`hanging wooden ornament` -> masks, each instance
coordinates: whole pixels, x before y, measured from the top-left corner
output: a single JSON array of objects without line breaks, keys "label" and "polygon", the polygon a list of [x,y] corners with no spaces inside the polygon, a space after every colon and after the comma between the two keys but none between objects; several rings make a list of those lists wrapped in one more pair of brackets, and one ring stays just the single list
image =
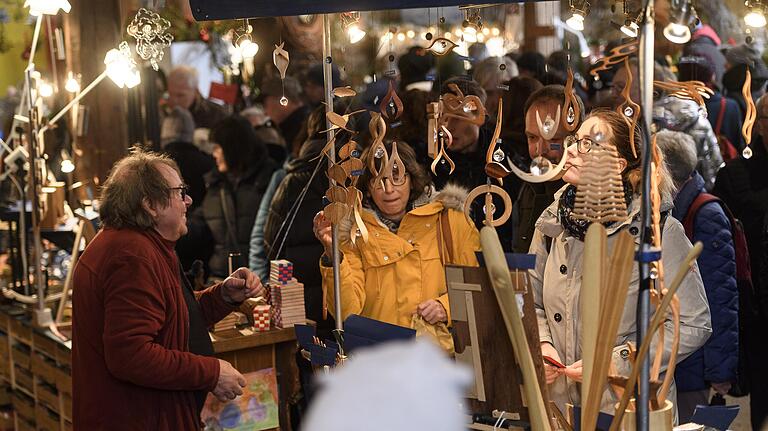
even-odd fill
[{"label": "hanging wooden ornament", "polygon": [[324,214],[325,218],[329,220],[333,224],[338,224],[348,216],[350,215],[351,210],[350,206],[343,202],[333,202],[324,207]]},{"label": "hanging wooden ornament", "polygon": [[702,81],[686,81],[682,82],[676,81],[654,81],[654,88],[664,91],[670,96],[685,100],[691,100],[699,104],[700,108],[706,110],[705,99],[709,99],[714,93],[714,91],[706,86]]},{"label": "hanging wooden ornament", "polygon": [[595,77],[597,77],[600,71],[606,71],[611,69],[615,65],[622,62],[630,56],[637,53],[639,44],[639,41],[635,40],[635,41],[613,48],[610,52],[610,54],[597,61],[594,67],[590,70],[590,74]]},{"label": "hanging wooden ornament", "polygon": [[573,218],[586,220],[593,223],[621,222],[628,218],[617,148],[612,144],[603,140],[596,139],[601,133],[595,124],[590,132],[593,143],[588,153],[583,157],[584,161],[576,194],[575,203],[572,213]]},{"label": "hanging wooden ornament", "polygon": [[427,152],[429,157],[434,159],[437,155],[438,151],[438,133],[440,125],[440,121],[442,110],[442,101],[438,102],[432,102],[427,105],[427,137],[426,141],[427,145]]},{"label": "hanging wooden ornament", "polygon": [[630,128],[630,146],[632,151],[633,157],[637,157],[637,153],[634,138],[634,131],[637,126],[640,113],[640,106],[631,99],[631,90],[633,83],[633,77],[628,58],[624,56],[624,65],[627,75],[627,81],[621,95],[624,100],[616,109],[616,110],[627,122]]},{"label": "hanging wooden ornament", "polygon": [[355,90],[348,86],[343,86],[345,87],[337,87],[332,90],[332,94],[337,97],[343,98],[344,97],[353,97],[357,94]]},{"label": "hanging wooden ornament", "polygon": [[440,126],[440,129],[438,133],[438,142],[439,150],[432,163],[431,164],[431,169],[433,174],[437,175],[436,169],[438,165],[448,163],[450,167],[449,174],[452,174],[455,169],[455,164],[448,155],[446,150],[449,148],[452,143],[453,139],[452,135],[448,129],[444,126]]},{"label": "hanging wooden ornament", "polygon": [[288,52],[284,48],[284,43],[286,42],[282,42],[278,45],[275,45],[275,49],[273,52],[273,62],[278,71],[283,82],[283,94],[280,100],[280,104],[284,106],[288,105],[288,100],[285,96],[284,81],[286,77],[286,72],[290,62],[290,57]]},{"label": "hanging wooden ornament", "polygon": [[349,174],[343,166],[339,164],[332,164],[328,169],[328,177],[336,182],[336,184],[345,185]]},{"label": "hanging wooden ornament", "polygon": [[338,152],[339,159],[344,160],[350,157],[359,157],[360,154],[358,148],[358,143],[352,140],[346,144],[342,146]]},{"label": "hanging wooden ornament", "polygon": [[457,84],[453,83],[449,85],[451,92],[442,95],[443,109],[440,123],[445,124],[446,120],[450,118],[455,118],[468,121],[477,125],[483,125],[485,121],[486,110],[482,102],[479,97],[472,95],[465,96]]},{"label": "hanging wooden ornament", "polygon": [[380,113],[372,113],[369,125],[369,130],[373,141],[370,148],[370,153],[367,162],[368,168],[372,175],[374,184],[383,180],[385,168],[389,161],[389,156],[384,145],[383,141],[386,134],[386,123]]},{"label": "hanging wooden ornament", "polygon": [[536,118],[537,124],[541,137],[545,140],[550,140],[554,138],[558,131],[561,117],[561,105],[558,104],[554,120],[548,112],[544,121],[541,120],[540,114],[538,110],[536,112]]},{"label": "hanging wooden ornament", "polygon": [[[490,184],[486,184],[477,187],[470,192],[465,200],[464,209],[464,213],[468,220],[471,220],[470,214],[471,210],[472,202],[481,195],[484,195],[484,205],[483,207],[485,218],[483,222],[485,226],[499,226],[505,223],[511,215],[513,203],[509,195],[505,190],[498,186]],[[504,204],[504,210],[502,214],[499,218],[494,219],[496,209],[491,196],[495,194],[499,196],[502,200]]]},{"label": "hanging wooden ornament", "polygon": [[381,114],[389,120],[392,121],[399,119],[402,114],[403,108],[403,104],[396,92],[394,86],[394,80],[390,78],[388,86],[388,91],[379,106]]},{"label": "hanging wooden ornament", "polygon": [[496,179],[503,187],[503,179],[512,172],[500,163],[507,157],[500,146],[501,142],[500,137],[503,119],[503,98],[499,96],[496,127],[486,154],[486,160],[485,171],[488,176]]},{"label": "hanging wooden ornament", "polygon": [[563,126],[566,131],[571,132],[575,131],[578,127],[581,121],[581,110],[574,88],[574,77],[572,69],[569,66],[568,71],[568,76],[565,88],[565,103],[562,112],[562,116],[565,120]]},{"label": "hanging wooden ornament", "polygon": [[438,38],[433,40],[427,50],[428,51],[437,56],[443,56],[449,53],[458,46],[457,44],[448,39],[444,38]]},{"label": "hanging wooden ornament", "polygon": [[327,120],[331,123],[331,127],[326,131],[338,129],[344,130],[351,133],[356,133],[352,130],[347,128],[348,123],[351,117],[352,116],[365,111],[363,110],[359,110],[351,113],[346,114],[342,115],[336,113],[332,111],[326,113]]},{"label": "hanging wooden ornament", "polygon": [[347,189],[344,187],[338,185],[334,185],[329,188],[326,192],[326,196],[330,202],[338,202],[347,203],[348,199]]},{"label": "hanging wooden ornament", "polygon": [[752,130],[757,117],[755,104],[752,97],[751,88],[751,73],[748,67],[746,71],[745,81],[742,88],[742,94],[746,103],[746,114],[742,129],[742,134],[745,140],[745,147],[741,155],[746,159],[752,158],[753,153],[750,147],[752,135]]}]

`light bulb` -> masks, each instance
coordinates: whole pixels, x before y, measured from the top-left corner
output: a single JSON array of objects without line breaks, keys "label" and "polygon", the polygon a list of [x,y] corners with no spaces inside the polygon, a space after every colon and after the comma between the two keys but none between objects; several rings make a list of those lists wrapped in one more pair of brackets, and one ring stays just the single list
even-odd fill
[{"label": "light bulb", "polygon": [[499,36],[500,34],[501,33],[499,28],[494,27],[491,31],[492,35],[495,36]]},{"label": "light bulb", "polygon": [[259,45],[248,38],[244,38],[239,45],[239,48],[242,58],[250,59],[255,57],[259,50]]},{"label": "light bulb", "polygon": [[76,93],[80,91],[80,85],[78,81],[74,76],[72,72],[68,72],[68,76],[67,80],[65,84],[65,90],[71,93]]},{"label": "light bulb", "polygon": [[410,39],[414,38],[415,36],[415,32],[413,30],[409,30],[406,32],[406,36]]},{"label": "light bulb", "polygon": [[572,29],[578,31],[584,31],[584,22],[585,16],[580,12],[574,11],[572,16],[566,20],[566,24]]},{"label": "light bulb", "polygon": [[487,27],[484,27],[482,30],[482,34],[486,36],[490,35],[491,30]]},{"label": "light bulb", "polygon": [[[365,31],[361,29],[357,23],[354,23],[347,28],[347,33],[351,44],[355,44],[362,40],[365,37],[366,33]],[[387,33],[386,36],[387,40],[391,40],[391,33]]]},{"label": "light bulb", "polygon": [[756,28],[766,27],[766,19],[764,15],[761,11],[752,10],[746,14],[744,18],[745,24],[751,27]]},{"label": "light bulb", "polygon": [[632,21],[628,21],[628,23],[626,23],[620,28],[621,32],[627,36],[632,38],[637,37],[638,33],[639,27],[636,23]]},{"label": "light bulb", "polygon": [[46,82],[41,82],[38,87],[38,93],[40,96],[45,98],[50,97],[53,95],[54,91],[53,87],[48,83]]},{"label": "light bulb", "polygon": [[56,15],[60,9],[66,13],[70,13],[71,6],[68,0],[26,0],[23,7],[29,7],[31,15],[35,16],[46,15]]},{"label": "light bulb", "polygon": [[75,167],[74,163],[70,160],[69,159],[65,159],[61,161],[61,165],[60,165],[62,173],[70,173],[74,171]]},{"label": "light bulb", "polygon": [[401,32],[397,34],[397,40],[401,42],[404,42],[406,38],[405,34]]},{"label": "light bulb", "polygon": [[466,27],[465,27],[463,31],[464,40],[467,42],[474,43],[472,42],[477,42],[478,38],[477,37],[477,29],[474,25],[470,25]]},{"label": "light bulb", "polygon": [[674,22],[671,22],[664,28],[663,32],[664,36],[671,42],[679,44],[683,44],[688,42],[691,37],[691,33],[689,27],[686,25],[679,24]]},{"label": "light bulb", "polygon": [[130,48],[126,42],[120,42],[119,49],[113,49],[108,52],[105,57],[104,62],[106,66],[106,72],[110,79],[119,87],[132,88],[141,83],[141,76],[131,55]]}]

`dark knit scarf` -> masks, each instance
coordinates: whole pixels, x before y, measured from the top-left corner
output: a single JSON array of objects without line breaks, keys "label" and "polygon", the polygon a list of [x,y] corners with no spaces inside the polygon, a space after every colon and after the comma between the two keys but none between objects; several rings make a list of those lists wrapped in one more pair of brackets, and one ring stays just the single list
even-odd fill
[{"label": "dark knit scarf", "polygon": [[[577,186],[569,185],[562,194],[559,200],[557,212],[558,220],[568,234],[583,242],[587,231],[591,223],[588,220],[572,218],[572,212],[574,208],[577,190]],[[624,182],[623,186],[626,205],[628,210],[631,204],[632,190],[628,183]],[[608,222],[603,224],[607,228],[613,225],[616,222]]]}]

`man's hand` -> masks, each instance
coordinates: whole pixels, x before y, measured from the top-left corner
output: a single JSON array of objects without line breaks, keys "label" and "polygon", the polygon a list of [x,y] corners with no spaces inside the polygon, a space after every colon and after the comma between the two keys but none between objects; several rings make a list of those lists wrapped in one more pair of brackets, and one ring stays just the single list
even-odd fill
[{"label": "man's hand", "polygon": [[234,399],[238,396],[243,394],[242,388],[246,386],[247,382],[240,372],[237,371],[229,362],[219,359],[220,370],[218,380],[215,388],[212,393],[216,396],[219,401],[226,402]]},{"label": "man's hand", "polygon": [[259,278],[247,268],[241,267],[224,280],[222,284],[221,293],[224,300],[233,304],[238,304],[242,302],[246,299],[265,295],[265,290]]},{"label": "man's hand", "polygon": [[723,396],[727,395],[733,385],[729,382],[723,382],[721,383],[711,383],[711,387],[719,394]]},{"label": "man's hand", "polygon": [[579,360],[563,369],[563,373],[569,378],[574,381],[578,382],[582,382],[583,373],[583,369],[582,360]]},{"label": "man's hand", "polygon": [[[546,382],[548,385],[554,383],[558,377],[559,377],[563,374],[562,369],[556,367],[549,364],[545,361],[544,363],[545,377]],[[562,362],[557,351],[551,343],[547,342],[541,342],[541,351],[543,356],[547,356],[559,362]]]},{"label": "man's hand", "polygon": [[419,315],[430,324],[435,324],[439,322],[447,322],[447,313],[443,305],[439,301],[432,299],[421,303],[417,307],[417,314]]}]

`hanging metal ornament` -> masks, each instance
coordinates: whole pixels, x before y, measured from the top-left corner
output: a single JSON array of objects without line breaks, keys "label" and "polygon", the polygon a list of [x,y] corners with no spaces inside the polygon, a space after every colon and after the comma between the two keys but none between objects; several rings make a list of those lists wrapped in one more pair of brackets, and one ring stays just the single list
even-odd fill
[{"label": "hanging metal ornament", "polygon": [[616,110],[627,122],[630,128],[630,147],[632,151],[633,157],[637,157],[636,146],[634,140],[635,135],[634,131],[640,115],[640,106],[631,99],[631,88],[633,84],[633,77],[629,63],[628,57],[624,57],[624,65],[627,75],[627,81],[621,95],[624,100],[616,109]]},{"label": "hanging metal ornament", "polygon": [[750,147],[752,135],[752,130],[757,117],[755,104],[752,97],[751,90],[751,72],[747,67],[745,79],[742,90],[742,94],[747,106],[745,119],[742,128],[742,133],[745,139],[745,147],[742,154],[745,159],[751,158],[753,154],[752,150]]},{"label": "hanging metal ornament", "polygon": [[381,114],[389,120],[392,121],[399,119],[402,114],[403,108],[403,104],[396,92],[394,86],[394,80],[390,78],[388,86],[388,91],[379,106]]},{"label": "hanging metal ornament", "polygon": [[574,88],[574,77],[572,69],[569,66],[568,71],[568,76],[565,88],[565,103],[563,107],[562,116],[565,119],[564,124],[564,129],[569,132],[575,131],[578,127],[581,121],[581,112],[577,97]]},{"label": "hanging metal ornament", "polygon": [[450,40],[446,38],[441,37],[433,40],[427,50],[428,51],[437,56],[443,56],[449,53],[459,45]]},{"label": "hanging metal ornament", "polygon": [[273,52],[273,62],[275,66],[279,72],[282,81],[283,87],[283,94],[280,103],[282,106],[286,106],[288,104],[288,100],[285,96],[284,81],[286,77],[286,72],[290,62],[290,57],[288,51],[285,50],[284,47],[285,42],[281,42],[279,45],[275,45],[275,49]]},{"label": "hanging metal ornament", "polygon": [[170,46],[173,40],[173,35],[168,32],[172,24],[157,13],[144,8],[140,8],[136,15],[126,29],[127,33],[136,40],[136,54],[145,61],[149,61],[152,67],[155,71],[159,70],[159,62],[163,60],[164,50]]}]

